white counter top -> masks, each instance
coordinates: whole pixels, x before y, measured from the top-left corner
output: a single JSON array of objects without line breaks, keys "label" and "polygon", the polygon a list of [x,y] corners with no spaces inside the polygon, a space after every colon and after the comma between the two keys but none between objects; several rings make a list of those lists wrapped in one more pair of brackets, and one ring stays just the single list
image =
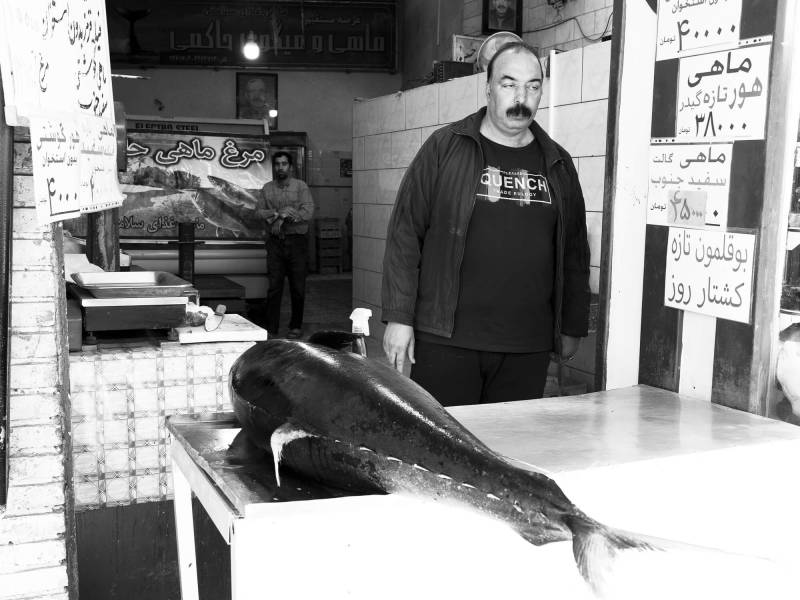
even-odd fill
[{"label": "white counter top", "polygon": [[[800,562],[797,541],[800,537],[800,484],[796,475],[800,459],[800,428],[648,387],[637,387],[578,396],[449,409],[460,421],[496,451],[547,470],[578,507],[609,526],[742,554],[768,557],[783,565]],[[241,570],[264,568],[281,575],[269,585],[276,597],[421,598],[593,598],[575,569],[569,542],[533,547],[508,529],[461,509],[391,496],[370,496],[276,502],[268,480],[272,465],[265,462],[260,492],[247,485],[221,485],[232,507],[230,526],[244,516],[261,524],[264,540],[257,557],[238,557]],[[734,557],[719,562],[700,553],[674,565],[658,565],[647,598],[676,597],[669,584],[682,585],[696,578],[704,600],[726,587],[722,597],[776,597],[765,589],[782,572]],[[237,478],[237,473],[221,458],[236,431],[223,429],[211,455],[180,441],[194,461],[210,478]],[[714,588],[703,588],[700,578],[714,583]],[[191,426],[174,421],[169,429]]]}]

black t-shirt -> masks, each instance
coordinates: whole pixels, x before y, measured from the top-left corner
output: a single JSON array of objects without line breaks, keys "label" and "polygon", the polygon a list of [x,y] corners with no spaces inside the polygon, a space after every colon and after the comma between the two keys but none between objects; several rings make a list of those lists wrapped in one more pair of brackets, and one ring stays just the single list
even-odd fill
[{"label": "black t-shirt", "polygon": [[553,320],[552,295],[554,279],[555,234],[556,212],[552,204],[549,185],[544,175],[544,158],[537,141],[519,148],[502,145],[480,136],[486,163],[478,185],[474,211],[469,224],[461,270],[461,284],[452,338],[446,338],[421,332],[417,335],[423,340],[472,349],[501,352],[536,352],[553,350]]}]

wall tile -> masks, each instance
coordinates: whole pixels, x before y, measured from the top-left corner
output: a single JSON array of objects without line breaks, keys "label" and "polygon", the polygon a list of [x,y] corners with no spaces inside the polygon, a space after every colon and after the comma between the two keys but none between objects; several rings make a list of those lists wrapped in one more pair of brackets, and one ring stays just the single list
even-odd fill
[{"label": "wall tile", "polygon": [[44,359],[51,358],[55,360],[58,350],[56,343],[56,339],[50,331],[45,334],[27,333],[12,333],[9,356],[13,364],[25,363],[30,359]]},{"label": "wall tile", "polygon": [[353,240],[354,250],[353,254],[354,258],[353,267],[359,269],[376,272],[382,272],[382,266],[385,249],[385,239],[371,238],[356,236]]},{"label": "wall tile", "polygon": [[540,108],[536,113],[535,120],[546,132],[550,133],[550,113],[551,109],[545,108],[544,109]]},{"label": "wall tile", "polygon": [[406,170],[401,168],[399,169],[384,169],[377,172],[377,192],[375,198],[375,202],[379,204],[394,205],[398,189]]},{"label": "wall tile", "polygon": [[51,264],[55,259],[55,250],[52,244],[49,240],[37,239],[14,239],[12,242],[12,263],[14,267],[22,266],[31,267],[45,267]]},{"label": "wall tile", "polygon": [[422,128],[420,131],[421,141],[421,146],[433,132],[442,127],[442,125],[436,125]]},{"label": "wall tile", "polygon": [[576,38],[574,22],[570,20],[552,28],[553,32],[553,41],[556,46],[572,40]]},{"label": "wall tile", "polygon": [[405,104],[405,128],[410,129],[424,127],[438,124],[438,110],[439,86],[433,85],[427,85],[404,92]]},{"label": "wall tile", "polygon": [[605,168],[605,156],[599,156],[597,157],[585,157],[578,159],[578,172],[586,204],[586,210],[603,211],[604,178]]},{"label": "wall tile", "polygon": [[368,204],[363,206],[363,230],[359,233],[367,237],[385,239],[389,220],[393,206],[387,205],[374,205]]},{"label": "wall tile", "polygon": [[598,212],[587,212],[586,217],[587,231],[591,256],[590,264],[596,266],[600,266],[602,227],[602,213]]},{"label": "wall tile", "polygon": [[357,171],[353,173],[353,204],[375,203],[378,195],[378,171],[372,170],[368,171]]},{"label": "wall tile", "polygon": [[605,31],[605,36],[611,33],[613,29],[613,19],[612,15],[613,11],[613,0],[606,0],[606,8],[595,11],[595,18],[596,22],[595,29],[599,34]]},{"label": "wall tile", "polygon": [[391,166],[391,139],[392,137],[390,133],[383,133],[385,134],[367,136],[365,139],[365,169],[374,169],[387,168]]},{"label": "wall tile", "polygon": [[463,29],[464,35],[478,36],[481,35],[482,22],[482,18],[479,14],[479,16],[470,17],[463,20]]},{"label": "wall tile", "polygon": [[550,115],[552,135],[573,157],[594,156],[601,156],[605,154],[607,120],[607,99],[590,102],[563,106],[558,108],[555,113]]},{"label": "wall tile", "polygon": [[564,7],[561,9],[561,16],[566,19],[572,18],[582,14],[585,12],[585,4],[584,0],[570,0],[564,3]]},{"label": "wall tile", "polygon": [[552,91],[551,78],[546,75],[547,71],[547,60],[542,58],[542,66],[545,71],[545,76],[542,83],[542,93],[539,108],[549,108],[552,104]]},{"label": "wall tile", "polygon": [[35,207],[34,196],[34,188],[33,177],[26,175],[15,175],[13,178],[13,203],[14,207]]},{"label": "wall tile", "polygon": [[396,167],[407,167],[418,151],[420,147],[421,141],[420,129],[413,129],[405,131],[393,132],[391,135],[391,166]]},{"label": "wall tile", "polygon": [[353,140],[353,170],[357,171],[365,169],[365,137],[355,137]]},{"label": "wall tile", "polygon": [[482,12],[482,8],[480,0],[464,0],[463,11],[463,17],[468,18],[477,16],[481,16]]},{"label": "wall tile", "polygon": [[363,304],[380,305],[381,301],[381,294],[382,274],[361,269],[356,269],[353,273],[354,304],[363,305]]},{"label": "wall tile", "polygon": [[[14,270],[11,274],[11,299],[15,302],[21,299],[30,298],[54,298],[56,287],[56,280],[54,275],[50,270],[28,271],[18,271]],[[63,279],[58,283],[63,286]]]},{"label": "wall tile", "polygon": [[583,43],[591,43],[582,36],[596,36],[595,27],[595,18],[594,13],[590,12],[591,13],[585,13],[577,16],[575,23],[576,23],[575,30],[576,34],[580,35]]},{"label": "wall tile", "polygon": [[369,114],[371,109],[372,103],[366,100],[353,101],[353,137],[362,137],[368,135],[369,125]]},{"label": "wall tile", "polygon": [[405,128],[405,101],[402,93],[396,93],[394,94],[382,96],[372,101],[374,105],[376,130],[372,133],[384,133],[402,130]]},{"label": "wall tile", "polygon": [[551,70],[550,68],[552,89],[551,104],[555,106],[580,102],[581,98],[582,70],[582,49],[552,55]]},{"label": "wall tile", "polygon": [[356,204],[354,203],[352,208],[353,214],[353,236],[363,236],[364,235],[365,212],[366,204]]},{"label": "wall tile", "polygon": [[439,85],[439,123],[443,124],[453,122],[466,116],[477,110],[477,76],[470,76],[457,78]]},{"label": "wall tile", "polygon": [[586,45],[583,50],[583,67],[582,100],[587,101],[608,98],[608,94],[610,63],[610,42]]},{"label": "wall tile", "polygon": [[[13,517],[7,514],[0,522],[0,544],[19,544],[56,539],[63,536],[65,532],[65,525],[63,512],[50,514]],[[35,597],[30,594],[25,597]],[[3,593],[8,592],[5,587]]]}]

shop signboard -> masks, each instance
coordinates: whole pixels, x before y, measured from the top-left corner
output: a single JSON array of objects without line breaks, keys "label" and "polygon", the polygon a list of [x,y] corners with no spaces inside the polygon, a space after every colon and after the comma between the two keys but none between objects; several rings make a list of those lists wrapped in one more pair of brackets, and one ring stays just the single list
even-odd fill
[{"label": "shop signboard", "polygon": [[[398,19],[396,0],[336,2],[331,0],[300,1],[244,0],[145,0],[136,3],[136,10],[110,5],[109,24],[112,63],[116,65],[138,65],[192,67],[246,67],[276,69],[318,69],[396,72]],[[254,60],[244,59],[242,48],[251,32],[260,47],[260,56]]]},{"label": "shop signboard", "polygon": [[753,286],[755,235],[751,234],[669,227],[664,298],[665,306],[744,323],[750,323]]},{"label": "shop signboard", "polygon": [[119,176],[125,199],[120,210],[120,238],[178,238],[178,223],[194,223],[195,238],[238,240],[263,238],[263,221],[255,216],[256,203],[263,185],[272,178],[269,142],[265,135],[239,133],[232,127],[213,128],[189,122],[135,120],[130,122],[127,140],[127,170]]}]

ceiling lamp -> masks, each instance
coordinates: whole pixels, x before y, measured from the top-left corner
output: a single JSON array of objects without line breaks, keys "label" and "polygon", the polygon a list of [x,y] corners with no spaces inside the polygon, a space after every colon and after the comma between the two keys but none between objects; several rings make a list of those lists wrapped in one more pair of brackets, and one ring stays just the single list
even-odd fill
[{"label": "ceiling lamp", "polygon": [[246,41],[242,49],[244,57],[249,60],[254,60],[258,58],[260,54],[260,47],[256,41],[256,37],[252,29],[247,35]]}]

